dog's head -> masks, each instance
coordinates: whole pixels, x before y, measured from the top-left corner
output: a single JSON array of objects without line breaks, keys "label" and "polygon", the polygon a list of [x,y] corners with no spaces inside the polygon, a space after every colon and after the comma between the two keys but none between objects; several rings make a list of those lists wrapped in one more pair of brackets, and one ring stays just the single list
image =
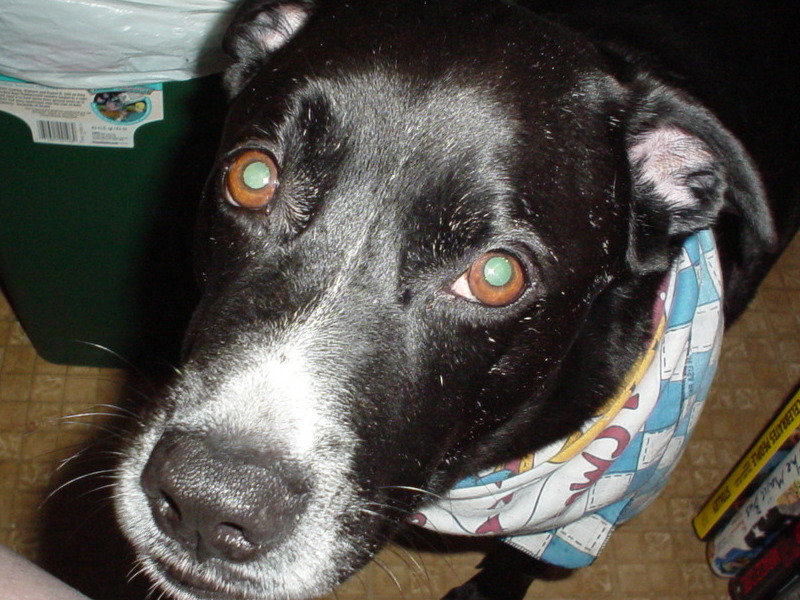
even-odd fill
[{"label": "dog's head", "polygon": [[641,74],[621,75],[585,39],[507,3],[478,1],[313,3],[299,0],[256,0],[244,5],[225,42],[236,60],[226,79],[235,98],[216,166],[203,201],[198,253],[203,295],[186,338],[184,364],[169,393],[133,439],[120,470],[118,513],[147,573],[177,598],[298,598],[323,593],[361,567],[414,508],[469,473],[560,438],[581,423],[615,387],[646,339],[654,293],[684,237],[711,224],[724,205],[751,216],[753,236],[770,236],[759,183],[741,146],[701,106]]}]

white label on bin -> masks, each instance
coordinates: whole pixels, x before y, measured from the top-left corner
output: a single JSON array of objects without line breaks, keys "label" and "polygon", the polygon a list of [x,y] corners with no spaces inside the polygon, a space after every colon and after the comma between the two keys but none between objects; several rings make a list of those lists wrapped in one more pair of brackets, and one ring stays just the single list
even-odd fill
[{"label": "white label on bin", "polygon": [[82,146],[128,148],[134,147],[134,134],[137,128],[145,124],[163,119],[163,92],[160,84],[91,90],[46,87],[0,76],[0,110],[15,115],[27,123],[31,130],[34,142],[41,143]]}]

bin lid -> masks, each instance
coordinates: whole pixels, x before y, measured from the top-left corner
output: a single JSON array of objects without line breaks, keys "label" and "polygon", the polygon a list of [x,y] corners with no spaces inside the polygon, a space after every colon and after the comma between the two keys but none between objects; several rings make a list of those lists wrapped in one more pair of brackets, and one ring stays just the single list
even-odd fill
[{"label": "bin lid", "polygon": [[221,39],[237,7],[237,0],[4,0],[0,18],[0,74],[48,86],[87,89],[185,80],[224,70],[226,59],[221,49]]}]

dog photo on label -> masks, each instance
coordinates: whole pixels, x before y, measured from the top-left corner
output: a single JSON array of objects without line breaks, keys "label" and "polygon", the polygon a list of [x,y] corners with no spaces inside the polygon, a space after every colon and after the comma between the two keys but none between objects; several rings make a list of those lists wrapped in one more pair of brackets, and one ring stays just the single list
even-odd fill
[{"label": "dog photo on label", "polygon": [[181,600],[300,599],[324,595],[356,573],[394,536],[413,529],[498,540],[475,577],[447,594],[449,599],[520,600],[544,563],[570,569],[592,564],[616,526],[643,511],[663,488],[697,421],[716,368],[723,329],[743,311],[763,276],[798,225],[798,51],[790,3],[700,2],[437,0],[245,0],[228,30],[224,44],[233,61],[224,78],[232,102],[218,156],[201,201],[195,253],[202,294],[185,338],[180,372],[128,439],[117,473],[116,514],[137,555],[141,571],[168,597]]}]

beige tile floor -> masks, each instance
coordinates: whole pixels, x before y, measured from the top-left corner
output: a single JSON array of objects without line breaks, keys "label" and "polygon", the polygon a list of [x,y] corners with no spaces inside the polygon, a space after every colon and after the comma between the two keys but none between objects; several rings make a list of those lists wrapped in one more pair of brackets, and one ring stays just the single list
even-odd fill
[{"label": "beige tile floor", "polygon": [[[725,339],[721,369],[697,432],[666,491],[644,515],[618,530],[599,562],[564,579],[535,585],[528,594],[528,599],[721,599],[726,597],[726,582],[711,575],[704,561],[704,545],[694,538],[690,524],[692,515],[800,379],[800,241],[798,237],[765,282],[753,304]],[[126,399],[136,402],[149,391],[128,383],[129,375],[125,371],[53,365],[38,357],[4,299],[0,295],[0,542],[43,564],[99,599],[143,598],[146,592],[139,585],[125,585],[125,550],[106,548],[113,535],[103,516],[108,516],[108,502],[97,489],[109,482],[103,474],[83,479],[42,501],[58,485],[81,472],[82,456],[57,471],[58,464],[115,426],[102,416],[75,416],[114,412],[108,407]],[[472,574],[478,554],[438,554],[394,547],[382,552],[377,561],[331,597],[343,600],[434,599]]]}]

